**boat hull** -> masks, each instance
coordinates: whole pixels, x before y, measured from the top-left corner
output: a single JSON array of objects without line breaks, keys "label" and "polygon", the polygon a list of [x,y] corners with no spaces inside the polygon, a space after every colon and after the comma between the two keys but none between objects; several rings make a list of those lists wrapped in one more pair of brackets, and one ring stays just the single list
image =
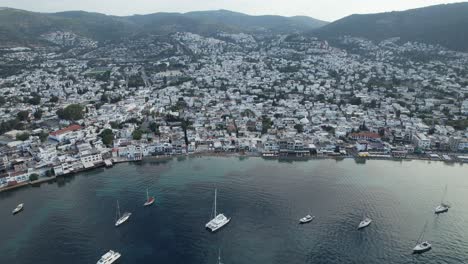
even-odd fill
[{"label": "boat hull", "polygon": [[145,207],[153,205],[155,201],[155,198],[153,197],[151,197],[148,201],[144,203],[144,205]]},{"label": "boat hull", "polygon": [[420,244],[416,246],[413,250],[413,254],[421,254],[426,252],[432,249],[432,245],[426,242],[428,244],[424,245]]},{"label": "boat hull", "polygon": [[227,218],[226,220],[221,223],[214,225],[210,224],[211,222],[211,221],[205,226],[209,231],[214,232],[218,231],[219,230],[223,227],[227,225],[229,222],[230,224],[231,218]]},{"label": "boat hull", "polygon": [[131,215],[131,213],[125,213],[127,214],[123,214],[125,215],[123,216],[116,221],[115,226],[117,227],[125,223],[126,222],[127,222]]},{"label": "boat hull", "polygon": [[24,208],[24,207],[22,204],[20,205],[13,210],[12,213],[13,215],[17,214],[23,210]]},{"label": "boat hull", "polygon": [[435,214],[440,214],[448,212],[449,208],[447,207],[442,207],[440,206],[435,209]]}]

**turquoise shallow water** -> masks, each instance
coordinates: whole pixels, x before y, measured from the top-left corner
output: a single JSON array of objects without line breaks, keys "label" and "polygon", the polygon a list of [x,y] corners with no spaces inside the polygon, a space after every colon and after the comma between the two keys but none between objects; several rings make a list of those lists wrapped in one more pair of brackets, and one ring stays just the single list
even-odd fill
[{"label": "turquoise shallow water", "polygon": [[[286,162],[249,158],[204,157],[200,158],[181,158],[163,162],[147,161],[141,163],[121,164],[109,169],[101,169],[62,179],[57,182],[0,194],[0,263],[95,263],[109,248],[123,253],[121,263],[216,263],[218,248],[222,251],[223,262],[244,264],[299,263],[468,263],[468,166],[457,164],[448,165],[440,162],[413,161],[409,162],[379,161],[368,161],[364,164],[358,164],[353,160],[321,160]],[[219,232],[212,234],[203,228],[210,217],[215,186],[218,190],[218,209],[233,219],[231,223]],[[425,238],[433,243],[433,250],[422,255],[412,255],[411,251],[426,222]],[[133,213],[130,221],[119,228],[114,228],[115,206],[117,198],[122,209]],[[445,185],[449,188],[445,199],[453,206],[447,214],[436,216],[432,210],[440,203]],[[156,196],[156,207],[143,208],[146,187]],[[374,219],[370,227],[359,232],[356,228],[364,214]],[[317,216],[313,223],[306,225],[298,225],[298,219],[309,213]],[[20,202],[25,202],[25,211],[15,216],[10,211]]]}]

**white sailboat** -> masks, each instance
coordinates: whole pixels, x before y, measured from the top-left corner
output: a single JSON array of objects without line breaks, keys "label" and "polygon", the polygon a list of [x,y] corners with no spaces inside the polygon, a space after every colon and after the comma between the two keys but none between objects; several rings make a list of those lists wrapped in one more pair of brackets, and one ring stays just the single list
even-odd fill
[{"label": "white sailboat", "polygon": [[144,204],[145,207],[148,206],[152,205],[155,201],[155,197],[149,197],[148,188],[146,191],[147,197],[146,202]]},{"label": "white sailboat", "polygon": [[417,244],[413,249],[413,253],[416,254],[420,254],[428,251],[431,249],[432,245],[427,241],[422,242],[424,233],[427,226],[427,221],[418,239]]},{"label": "white sailboat", "polygon": [[372,221],[372,219],[371,219],[367,217],[363,219],[358,226],[358,229],[362,229],[370,225]]},{"label": "white sailboat", "polygon": [[304,224],[309,223],[315,219],[315,216],[308,215],[304,217],[299,220],[300,225],[301,224]]},{"label": "white sailboat", "polygon": [[12,212],[13,215],[18,213],[23,210],[24,206],[24,204],[22,203],[18,205]]},{"label": "white sailboat", "polygon": [[447,191],[447,186],[445,186],[444,192],[442,197],[441,204],[435,208],[435,214],[439,214],[443,213],[448,212],[448,211],[450,207],[451,206],[444,202],[444,201]]},{"label": "white sailboat", "polygon": [[131,213],[130,212],[126,212],[122,215],[121,216],[119,203],[117,200],[117,219],[115,223],[116,228],[117,227],[124,223],[128,220],[131,215]]},{"label": "white sailboat", "polygon": [[214,209],[213,215],[213,219],[208,222],[205,226],[207,228],[211,230],[211,232],[214,232],[221,228],[230,222],[231,218],[227,218],[224,214],[217,214],[217,189],[215,189]]}]

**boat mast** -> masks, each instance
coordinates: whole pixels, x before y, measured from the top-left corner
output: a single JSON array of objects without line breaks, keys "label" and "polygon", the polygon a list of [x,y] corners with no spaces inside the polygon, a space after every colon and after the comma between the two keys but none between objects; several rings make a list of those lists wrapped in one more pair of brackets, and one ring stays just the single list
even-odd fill
[{"label": "boat mast", "polygon": [[222,264],[221,261],[220,253],[220,249],[219,248],[218,255],[218,264]]},{"label": "boat mast", "polygon": [[427,226],[427,220],[422,231],[419,237],[417,242],[418,244],[422,241],[425,230]]},{"label": "boat mast", "polygon": [[118,220],[120,217],[120,211],[119,202],[117,199],[117,210]]},{"label": "boat mast", "polygon": [[217,211],[216,213],[217,209],[217,189],[215,189],[215,193],[214,208],[214,219],[217,215]]},{"label": "boat mast", "polygon": [[146,191],[147,197],[147,201],[149,201],[149,199],[148,188]]}]

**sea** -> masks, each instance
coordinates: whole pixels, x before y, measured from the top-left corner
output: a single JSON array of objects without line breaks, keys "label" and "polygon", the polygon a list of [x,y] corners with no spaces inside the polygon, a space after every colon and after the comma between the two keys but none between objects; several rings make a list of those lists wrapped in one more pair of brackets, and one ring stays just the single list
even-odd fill
[{"label": "sea", "polygon": [[[96,263],[103,254],[112,249],[123,254],[119,263],[152,264],[179,264],[217,263],[219,254],[223,264],[328,264],[423,263],[427,264],[468,263],[468,165],[426,161],[331,160],[267,160],[256,157],[184,157],[165,160],[147,160],[142,162],[118,164],[111,168],[102,168],[58,179],[57,181],[0,193],[0,264],[71,264]],[[217,189],[217,211],[232,218],[231,222],[216,233],[209,232],[204,226],[212,217],[215,189]],[[432,250],[420,255],[413,255],[412,250],[420,237],[433,245]],[[119,227],[115,227],[117,200],[122,212],[132,212],[129,221]],[[435,215],[433,209],[443,201],[452,205],[448,213]],[[152,207],[143,207],[147,190],[157,200]],[[365,216],[374,220],[370,226],[362,230],[356,228]],[[309,214],[317,217],[309,224],[299,225],[299,219]],[[20,203],[25,203],[24,211],[16,215],[10,213]]]}]

